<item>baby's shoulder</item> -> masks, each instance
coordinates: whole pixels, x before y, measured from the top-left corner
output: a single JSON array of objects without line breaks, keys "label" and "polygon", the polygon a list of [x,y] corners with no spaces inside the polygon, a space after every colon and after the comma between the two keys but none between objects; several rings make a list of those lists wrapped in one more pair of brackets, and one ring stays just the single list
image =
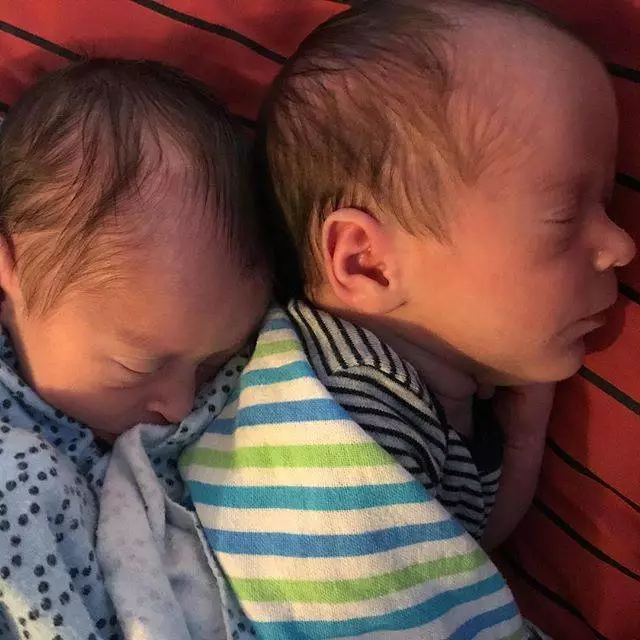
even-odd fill
[{"label": "baby's shoulder", "polygon": [[289,303],[288,313],[300,337],[306,353],[317,375],[324,383],[340,381],[355,386],[376,386],[385,391],[424,402],[428,405],[433,405],[431,394],[414,367],[400,356],[373,332],[352,322],[299,300]]}]

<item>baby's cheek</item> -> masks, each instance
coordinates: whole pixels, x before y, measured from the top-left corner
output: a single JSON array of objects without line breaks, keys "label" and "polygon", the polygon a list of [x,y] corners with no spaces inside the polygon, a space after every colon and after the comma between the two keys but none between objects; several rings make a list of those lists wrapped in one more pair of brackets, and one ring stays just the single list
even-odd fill
[{"label": "baby's cheek", "polygon": [[69,393],[59,398],[57,408],[61,409],[64,413],[95,429],[111,432],[120,432],[139,421],[138,417],[144,413],[144,401],[138,389],[122,389],[96,386],[91,389],[84,389],[75,393]]},{"label": "baby's cheek", "polygon": [[104,389],[92,397],[90,407],[96,414],[105,416],[108,418],[116,418],[118,422],[129,417],[135,422],[137,417],[142,416],[149,401],[148,399],[150,394],[149,390],[144,387],[133,387],[135,388]]}]

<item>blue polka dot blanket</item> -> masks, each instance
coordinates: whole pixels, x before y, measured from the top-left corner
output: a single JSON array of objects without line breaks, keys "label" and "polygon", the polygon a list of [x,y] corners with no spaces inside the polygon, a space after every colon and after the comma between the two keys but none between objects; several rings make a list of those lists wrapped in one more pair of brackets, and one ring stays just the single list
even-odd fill
[{"label": "blue polka dot blanket", "polygon": [[14,354],[7,335],[0,337],[0,640],[114,640],[128,638],[139,640],[206,640],[254,638],[255,632],[224,585],[196,517],[184,500],[185,492],[176,463],[183,449],[196,440],[223,404],[228,389],[235,384],[246,358],[238,356],[220,373],[221,382],[214,381],[200,392],[194,411],[178,427],[137,426],[121,436],[110,453],[101,452],[88,429],[44,402],[18,375]]}]

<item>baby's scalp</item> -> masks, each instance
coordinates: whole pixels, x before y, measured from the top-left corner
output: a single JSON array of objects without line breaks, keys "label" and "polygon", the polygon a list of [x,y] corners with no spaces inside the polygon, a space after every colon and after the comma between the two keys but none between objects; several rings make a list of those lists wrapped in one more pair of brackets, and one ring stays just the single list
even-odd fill
[{"label": "baby's scalp", "polygon": [[[184,226],[214,224],[216,236],[242,268],[258,261],[262,251],[252,202],[248,195],[248,175],[242,131],[205,86],[176,70],[154,62],[111,59],[93,59],[73,64],[43,78],[10,110],[0,131],[0,217],[3,235],[14,255],[25,299],[31,311],[47,312],[66,290],[92,290],[117,279],[117,265],[159,221],[139,215],[144,209],[153,209],[153,199],[161,197],[163,190],[180,189],[184,198],[201,202],[202,220],[184,220]],[[184,213],[177,208],[176,219]],[[145,199],[150,206],[140,206]]]},{"label": "baby's scalp", "polygon": [[[450,200],[466,185],[474,183],[495,158],[511,161],[531,132],[525,108],[512,97],[527,86],[517,87],[501,54],[518,46],[520,34],[547,44],[573,42],[576,47],[587,49],[537,8],[517,0],[480,1],[398,0],[369,0],[325,23],[305,40],[277,80],[264,109],[260,151],[268,178],[267,188],[286,219],[289,231],[300,259],[305,285],[311,288],[321,277],[317,252],[321,223],[330,212],[352,206],[380,219],[394,220],[412,233],[426,233],[443,240],[447,237]],[[501,42],[487,40],[487,26],[501,36]]]}]

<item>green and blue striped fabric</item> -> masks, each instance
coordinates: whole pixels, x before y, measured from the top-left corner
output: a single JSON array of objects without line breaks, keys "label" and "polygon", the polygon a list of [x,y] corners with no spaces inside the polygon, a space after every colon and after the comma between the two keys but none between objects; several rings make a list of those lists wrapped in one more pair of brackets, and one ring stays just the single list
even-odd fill
[{"label": "green and blue striped fabric", "polygon": [[379,446],[340,407],[316,378],[291,323],[281,309],[270,310],[250,361],[241,374],[239,388],[228,390],[227,404],[198,443],[184,454],[180,464],[208,541],[234,593],[261,638],[269,640],[302,638],[315,639],[358,637],[374,640],[414,639],[527,638],[516,604],[500,574],[478,545],[435,499]]}]

